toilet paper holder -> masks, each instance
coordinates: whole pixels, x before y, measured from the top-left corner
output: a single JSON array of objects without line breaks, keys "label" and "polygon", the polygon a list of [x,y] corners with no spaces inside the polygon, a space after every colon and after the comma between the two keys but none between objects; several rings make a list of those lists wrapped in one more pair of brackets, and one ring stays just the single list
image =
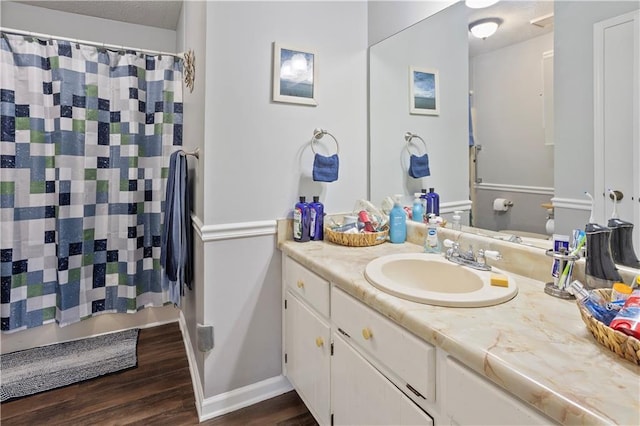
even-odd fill
[{"label": "toilet paper holder", "polygon": [[493,210],[496,211],[506,211],[515,204],[512,201],[508,199],[500,198],[496,198],[493,202]]}]

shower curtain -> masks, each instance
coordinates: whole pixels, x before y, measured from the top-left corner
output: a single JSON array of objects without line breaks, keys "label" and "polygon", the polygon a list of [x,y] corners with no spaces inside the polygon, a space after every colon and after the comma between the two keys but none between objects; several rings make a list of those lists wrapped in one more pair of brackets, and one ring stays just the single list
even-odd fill
[{"label": "shower curtain", "polygon": [[164,193],[169,155],[174,145],[182,145],[182,62],[172,56],[150,56],[131,51],[119,52],[63,41],[33,39],[4,33],[0,41],[0,106],[1,118],[0,219],[1,331],[15,331],[55,321],[64,326],[104,312],[132,313],[148,306],[159,306],[168,302],[167,292],[161,286],[160,247]]}]

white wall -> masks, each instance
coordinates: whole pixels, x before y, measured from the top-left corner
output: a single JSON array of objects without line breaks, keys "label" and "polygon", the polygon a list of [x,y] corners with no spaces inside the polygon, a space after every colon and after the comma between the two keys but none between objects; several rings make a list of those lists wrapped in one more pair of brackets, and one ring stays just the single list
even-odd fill
[{"label": "white wall", "polygon": [[[553,34],[550,33],[470,58],[470,86],[473,93],[471,100],[474,113],[473,123],[475,143],[483,146],[477,161],[477,175],[484,183],[477,185],[474,206],[473,226],[493,230],[507,229],[534,232],[545,234],[546,210],[541,207],[541,203],[548,203],[553,195],[554,178],[553,173],[554,145],[545,145],[545,132],[543,114],[543,52],[553,51]],[[494,198],[508,198],[515,205],[506,212],[494,212],[492,207]],[[543,193],[530,193],[532,189]]]},{"label": "white wall", "polygon": [[424,0],[420,1],[368,1],[368,40],[370,46],[381,41],[430,16],[444,9],[458,0]]},{"label": "white wall", "polygon": [[176,35],[175,31],[99,18],[52,10],[14,2],[2,1],[0,5],[1,11],[1,25],[8,28],[43,33],[51,35],[129,47],[139,48],[169,52],[175,52],[176,44]]},{"label": "white wall", "polygon": [[587,201],[584,195],[585,190],[593,193],[593,163],[602,159],[594,159],[594,138],[593,119],[594,115],[593,52],[593,24],[640,8],[639,1],[556,1],[554,7],[555,30],[554,34],[555,54],[554,80],[555,88],[554,109],[555,113],[555,164],[554,168],[555,190],[555,197],[565,201],[567,205],[575,204],[573,208],[555,208],[555,220],[556,228],[559,232],[568,233],[574,228],[583,228],[589,218],[589,211],[582,209],[581,202]]},{"label": "white wall", "polygon": [[[276,219],[287,216],[300,195],[319,195],[328,212],[351,210],[356,199],[366,197],[367,149],[366,109],[367,99],[366,2],[239,2],[211,2],[207,8],[207,99],[205,171],[206,191],[204,225]],[[317,88],[318,107],[271,102],[272,66],[272,45],[273,41],[313,49],[317,54],[319,77]],[[332,183],[318,183],[311,180],[312,153],[309,142],[315,127],[325,128],[335,136],[340,144],[340,167],[339,180]]]},{"label": "white wall", "polygon": [[[351,210],[355,200],[367,197],[367,4],[362,2],[239,2],[207,2],[206,13],[206,87],[204,153],[200,160],[204,165],[204,212],[202,227],[204,246],[204,274],[203,293],[195,296],[204,307],[204,322],[214,326],[215,348],[205,355],[203,417],[209,417],[240,406],[251,397],[242,395],[247,386],[263,383],[281,375],[281,257],[275,243],[275,219],[288,216],[299,195],[319,195],[328,212]],[[273,41],[314,50],[317,55],[319,78],[317,82],[318,107],[271,102],[272,68],[272,45]],[[323,127],[336,136],[340,145],[340,169],[338,182],[318,183],[311,180],[312,154],[309,143],[315,127]],[[278,389],[287,391],[288,384],[284,378]]]},{"label": "white wall", "polygon": [[[468,177],[468,68],[466,12],[462,3],[447,9],[390,38],[375,45],[370,48],[370,182],[370,197],[372,202],[378,206],[386,196],[403,193],[407,196],[404,201],[408,204],[414,192],[420,192],[421,188],[433,187],[440,195],[440,203],[465,202],[469,199]],[[440,115],[434,116],[409,114],[409,66],[414,66],[437,69],[439,73],[440,99]],[[406,131],[420,135],[427,143],[431,176],[419,179],[408,177],[407,168],[409,158],[404,137]],[[413,147],[411,153],[424,153],[424,147]]]}]

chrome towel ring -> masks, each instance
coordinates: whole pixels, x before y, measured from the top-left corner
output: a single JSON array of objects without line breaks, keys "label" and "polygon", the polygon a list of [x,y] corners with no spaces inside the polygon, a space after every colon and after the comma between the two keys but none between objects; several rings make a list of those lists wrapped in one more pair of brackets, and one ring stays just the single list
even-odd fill
[{"label": "chrome towel ring", "polygon": [[420,140],[424,146],[425,150],[425,154],[427,153],[428,149],[427,150],[427,145],[423,138],[418,135],[414,133],[409,132],[405,132],[404,138],[407,144],[407,150],[411,155],[410,146],[414,138]]},{"label": "chrome towel ring", "polygon": [[339,154],[339,145],[337,140],[332,134],[325,130],[320,128],[316,128],[313,132],[313,137],[311,141],[311,148],[314,154],[316,154],[316,152],[314,148],[314,144],[319,142],[319,141],[324,135],[328,135],[329,136],[334,140],[336,147],[336,154]]}]

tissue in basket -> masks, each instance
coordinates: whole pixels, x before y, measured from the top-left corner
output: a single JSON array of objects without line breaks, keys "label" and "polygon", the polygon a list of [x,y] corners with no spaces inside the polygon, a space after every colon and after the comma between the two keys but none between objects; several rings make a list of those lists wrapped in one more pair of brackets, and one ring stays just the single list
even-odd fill
[{"label": "tissue in basket", "polygon": [[[640,340],[613,329],[607,326],[593,317],[579,302],[578,304],[582,319],[595,339],[601,344],[622,357],[636,364],[640,365]],[[611,293],[611,289],[597,289],[596,291],[607,300],[610,300]]]}]

